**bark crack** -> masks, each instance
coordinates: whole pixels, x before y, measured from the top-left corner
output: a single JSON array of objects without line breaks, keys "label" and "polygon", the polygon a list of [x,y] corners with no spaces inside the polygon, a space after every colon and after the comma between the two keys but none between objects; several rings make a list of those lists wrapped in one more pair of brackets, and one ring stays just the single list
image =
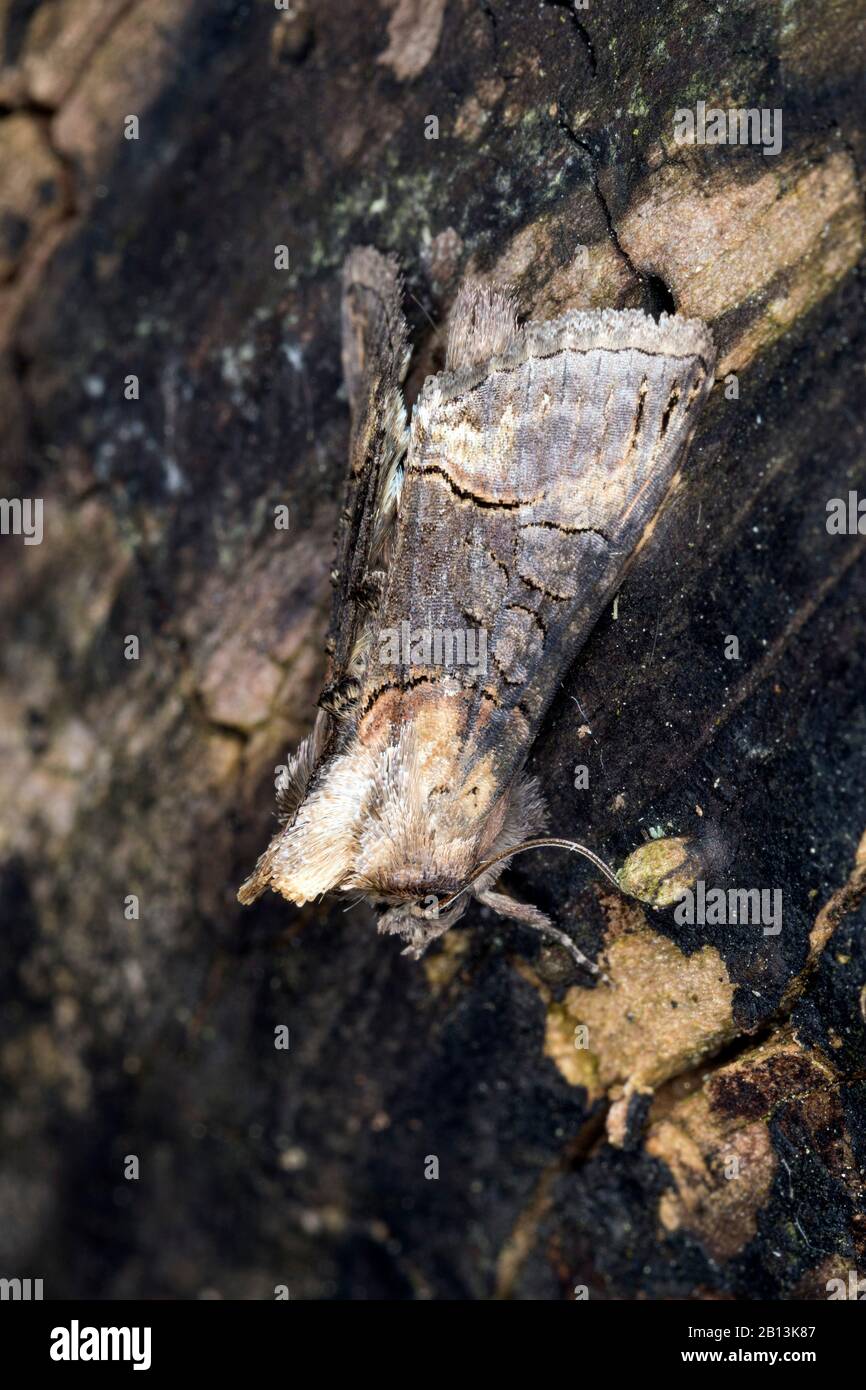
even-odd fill
[{"label": "bark crack", "polygon": [[676,307],[671,290],[661,277],[653,274],[636,265],[620,238],[614,219],[600,183],[600,162],[598,154],[589,141],[575,132],[564,117],[558,116],[555,123],[569,141],[584,155],[588,163],[590,184],[603,217],[608,236],[617,255],[640,287],[645,310],[656,318],[662,312],[675,313]]},{"label": "bark crack", "polygon": [[544,0],[545,4],[552,8],[564,9],[571,21],[574,29],[584,47],[592,78],[596,77],[598,70],[597,56],[591,36],[586,26],[580,19],[574,7],[574,0]]}]

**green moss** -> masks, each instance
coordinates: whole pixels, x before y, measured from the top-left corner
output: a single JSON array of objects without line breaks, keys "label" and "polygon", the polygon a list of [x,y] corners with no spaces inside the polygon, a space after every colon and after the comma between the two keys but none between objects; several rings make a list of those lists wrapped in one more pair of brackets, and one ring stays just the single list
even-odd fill
[{"label": "green moss", "polygon": [[655,907],[669,907],[680,898],[683,892],[693,884],[699,866],[690,852],[690,841],[684,837],[669,837],[650,841],[637,849],[627,859],[616,876],[624,892]]}]

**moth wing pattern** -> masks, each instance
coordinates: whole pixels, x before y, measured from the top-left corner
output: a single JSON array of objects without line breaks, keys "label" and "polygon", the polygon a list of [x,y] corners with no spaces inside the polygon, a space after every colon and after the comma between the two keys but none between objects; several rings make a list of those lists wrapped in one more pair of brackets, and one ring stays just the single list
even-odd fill
[{"label": "moth wing pattern", "polygon": [[356,248],[344,265],[341,313],[343,373],[350,404],[351,428],[346,496],[338,531],[332,614],[328,645],[331,667],[321,703],[327,705],[327,689],[351,677],[354,650],[376,611],[388,555],[388,541],[396,514],[403,465],[408,445],[408,428],[402,388],[410,358],[407,325],[401,309],[402,284],[397,262],[369,248]]},{"label": "moth wing pattern", "polygon": [[[445,372],[427,381],[414,409],[397,535],[379,622],[386,629],[401,620],[451,631],[472,627],[486,632],[490,663],[486,681],[466,672],[472,693],[460,707],[460,778],[471,779],[474,768],[493,766],[495,786],[506,787],[522,764],[564,671],[569,667],[637,552],[669,494],[713,379],[714,347],[704,324],[663,314],[658,322],[636,310],[579,312],[517,328],[508,296],[470,282],[460,292],[451,320]],[[394,678],[372,653],[360,704],[365,708]],[[411,675],[415,692],[424,678],[441,690],[442,672],[413,663]]]},{"label": "moth wing pattern", "polygon": [[[326,759],[352,709],[357,686],[357,670],[369,640],[370,615],[377,602],[387,557],[388,531],[393,524],[408,434],[402,387],[410,357],[407,326],[402,311],[402,282],[396,261],[370,248],[356,248],[345,261],[342,280],[341,325],[343,375],[350,406],[349,470],[337,537],[332,608],[327,642],[328,664],[314,727],[289,760],[275,787],[280,825],[290,827],[320,765]],[[239,901],[250,904],[269,886],[271,872],[271,845],[239,891]]]},{"label": "moth wing pattern", "polygon": [[[703,323],[663,315],[658,322],[637,311],[570,312],[555,320],[519,326],[509,295],[476,282],[464,283],[451,315],[444,371],[424,383],[407,436],[399,393],[407,352],[395,267],[368,250],[349,257],[344,304],[344,359],[353,417],[349,497],[338,557],[338,600],[332,632],[334,675],[319,712],[336,723],[321,737],[321,755],[293,815],[260,861],[253,879],[300,904],[327,890],[359,891],[392,906],[379,928],[398,933],[416,955],[461,913],[465,895],[446,919],[426,920],[417,903],[473,881],[475,896],[487,896],[504,863],[476,878],[478,867],[544,826],[544,803],[523,766],[557,687],[667,499],[712,379],[715,349]],[[449,660],[392,647],[395,633],[438,632],[451,643]],[[464,635],[463,660],[454,661],[453,640]],[[475,632],[474,660],[467,660],[467,631]]]}]

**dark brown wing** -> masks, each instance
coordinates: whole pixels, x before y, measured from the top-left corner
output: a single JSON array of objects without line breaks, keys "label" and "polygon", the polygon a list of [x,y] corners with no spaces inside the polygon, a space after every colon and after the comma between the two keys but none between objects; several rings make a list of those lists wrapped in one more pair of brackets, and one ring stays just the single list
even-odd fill
[{"label": "dark brown wing", "polygon": [[[370,635],[368,629],[380,599],[390,532],[408,439],[405,408],[401,388],[409,360],[408,332],[401,308],[402,289],[397,262],[367,247],[352,251],[344,266],[342,309],[342,359],[351,412],[349,471],[345,501],[338,531],[331,621],[327,641],[328,669],[314,728],[290,759],[277,784],[278,817],[283,828],[291,824],[322,763],[340,743],[346,724],[351,721]],[[269,884],[270,846],[238,894],[242,902],[253,902]]]},{"label": "dark brown wing", "polygon": [[469,662],[450,668],[414,660],[396,667],[371,651],[362,692],[362,709],[370,712],[384,696],[395,724],[427,699],[438,704],[446,681],[463,693],[449,704],[463,711],[460,745],[460,783],[478,767],[496,767],[495,783],[506,788],[523,764],[552,696],[666,499],[711,383],[715,349],[703,323],[664,316],[658,323],[636,311],[571,312],[554,321],[515,327],[507,298],[469,288],[453,319],[447,371],[427,381],[415,407],[397,533],[378,624],[384,629],[472,630],[486,634],[486,670]]},{"label": "dark brown wing", "polygon": [[328,638],[329,663],[328,680],[319,703],[339,718],[349,713],[356,695],[360,652],[364,649],[367,629],[381,598],[388,544],[408,441],[406,414],[401,388],[409,361],[408,331],[401,309],[402,286],[396,262],[370,248],[358,248],[349,255],[343,271],[342,328],[343,370],[350,402],[351,428],[349,475],[338,535],[334,579],[335,592]]}]

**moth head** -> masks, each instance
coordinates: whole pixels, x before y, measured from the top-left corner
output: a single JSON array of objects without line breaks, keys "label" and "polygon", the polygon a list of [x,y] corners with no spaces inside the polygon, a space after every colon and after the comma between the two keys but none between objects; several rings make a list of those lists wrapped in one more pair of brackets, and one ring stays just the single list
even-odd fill
[{"label": "moth head", "polygon": [[398,935],[406,944],[402,953],[418,960],[429,945],[445,933],[463,913],[466,899],[461,899],[445,912],[439,913],[439,898],[434,894],[428,894],[423,897],[406,901],[388,909],[379,918],[378,927],[379,933]]},{"label": "moth head", "polygon": [[[410,722],[390,741],[371,749],[354,739],[315,779],[293,817],[276,836],[238,895],[243,903],[254,901],[268,886],[301,906],[327,892],[359,893],[386,907],[380,930],[403,937],[410,952],[417,955],[459,918],[468,899],[461,897],[452,910],[439,914],[436,905],[473,884],[473,893],[488,888],[503,870],[499,864],[478,877],[481,862],[517,843],[544,824],[543,804],[534,781],[523,776],[498,796],[492,769],[476,767],[467,780],[453,779],[453,757],[443,736],[444,749],[431,753],[432,738],[420,739]],[[486,793],[487,804],[479,808],[479,793]]]},{"label": "moth head", "polygon": [[446,872],[440,859],[438,874],[431,873],[431,861],[420,864],[410,856],[389,870],[388,892],[371,891],[370,895],[375,904],[386,907],[378,922],[379,933],[396,935],[406,942],[403,953],[418,959],[432,942],[444,934],[463,914],[470,898],[490,887],[502,871],[503,865],[499,862],[479,873],[481,858],[498,855],[517,845],[528,834],[541,829],[546,819],[544,805],[534,779],[520,777],[496,805],[486,822],[474,855],[460,874]]}]

